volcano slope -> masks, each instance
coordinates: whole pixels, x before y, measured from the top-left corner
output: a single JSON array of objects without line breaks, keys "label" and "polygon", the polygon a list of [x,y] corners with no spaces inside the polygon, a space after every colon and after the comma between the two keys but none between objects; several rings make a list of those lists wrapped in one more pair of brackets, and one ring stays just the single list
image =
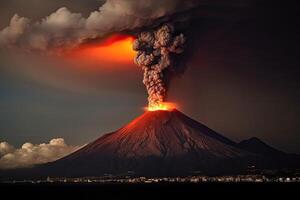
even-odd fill
[{"label": "volcano slope", "polygon": [[[128,175],[128,171],[136,176],[176,176],[180,175],[185,176],[195,174],[213,175],[236,174],[245,172],[249,166],[255,166],[263,168],[268,168],[270,163],[267,155],[252,151],[240,144],[238,144],[215,132],[204,125],[188,117],[176,109],[169,111],[148,111],[120,129],[114,132],[104,135],[98,139],[88,144],[77,151],[63,158],[53,162],[36,166],[30,169],[18,170],[15,174],[41,178],[48,176],[69,177],[94,176],[102,176],[106,174],[111,174],[117,176]],[[272,156],[272,167],[277,168],[276,157]],[[280,158],[281,168],[285,160],[280,153],[281,159]]]},{"label": "volcano slope", "polygon": [[40,170],[46,170],[48,174],[70,176],[93,176],[107,174],[125,174],[129,171],[133,172],[137,175],[153,175],[157,176],[176,175],[185,175],[197,172],[208,174],[230,173],[239,172],[247,167],[251,161],[253,154],[239,148],[236,143],[215,132],[204,125],[192,119],[175,109],[171,111],[148,111],[143,114],[122,128],[114,132],[105,135],[75,152],[55,162],[43,165]]}]

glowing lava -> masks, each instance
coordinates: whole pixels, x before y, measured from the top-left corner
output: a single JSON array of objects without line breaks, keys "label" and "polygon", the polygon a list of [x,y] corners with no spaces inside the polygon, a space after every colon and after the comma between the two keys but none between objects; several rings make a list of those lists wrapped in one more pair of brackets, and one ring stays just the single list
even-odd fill
[{"label": "glowing lava", "polygon": [[167,102],[163,102],[158,105],[156,106],[148,106],[146,109],[146,110],[151,111],[163,110],[170,111],[178,107],[175,103]]}]

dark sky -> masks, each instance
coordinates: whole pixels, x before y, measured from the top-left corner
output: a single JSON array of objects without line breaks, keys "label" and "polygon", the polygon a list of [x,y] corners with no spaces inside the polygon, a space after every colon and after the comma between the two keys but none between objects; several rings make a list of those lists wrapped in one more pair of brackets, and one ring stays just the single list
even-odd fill
[{"label": "dark sky", "polygon": [[[202,122],[211,128],[236,141],[255,136],[279,149],[300,154],[300,123],[299,36],[296,6],[286,1],[265,1],[251,1],[251,5],[240,10],[217,10],[223,14],[210,17],[204,17],[191,22],[190,29],[193,46],[190,50],[185,72],[172,80],[168,100],[179,103],[181,111]],[[147,102],[140,69],[132,63],[125,66],[111,65],[108,69],[101,66],[96,70],[87,70],[75,68],[58,59],[2,49],[0,53],[0,140],[19,145],[27,141],[34,143],[45,142],[54,137],[63,137],[69,144],[84,144],[106,133],[119,128],[143,112],[143,107]],[[95,0],[83,1],[60,0],[44,1],[30,0],[24,5],[21,0],[0,2],[0,28],[5,27],[14,13],[36,19],[46,16],[62,6],[67,6],[73,11],[87,13],[98,8],[99,2]],[[39,9],[32,9],[33,5]]]}]

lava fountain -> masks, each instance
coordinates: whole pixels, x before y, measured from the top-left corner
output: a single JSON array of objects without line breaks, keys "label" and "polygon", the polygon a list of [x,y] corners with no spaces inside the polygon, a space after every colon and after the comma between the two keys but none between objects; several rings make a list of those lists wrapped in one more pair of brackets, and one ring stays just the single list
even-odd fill
[{"label": "lava fountain", "polygon": [[148,111],[155,111],[160,110],[171,111],[175,109],[178,109],[178,105],[172,102],[161,102],[161,103],[146,107],[145,110]]}]

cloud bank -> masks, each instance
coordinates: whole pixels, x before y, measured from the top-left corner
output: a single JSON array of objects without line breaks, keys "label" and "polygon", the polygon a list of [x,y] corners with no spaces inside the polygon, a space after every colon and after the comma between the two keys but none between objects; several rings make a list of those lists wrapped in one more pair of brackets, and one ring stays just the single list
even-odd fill
[{"label": "cloud bank", "polygon": [[36,144],[28,143],[24,143],[20,148],[16,148],[8,143],[6,142],[0,142],[0,169],[10,169],[17,168],[28,167],[32,166],[36,164],[40,164],[49,162],[54,161],[67,155],[71,153],[80,148],[79,146],[71,146],[66,144],[63,138],[52,139],[49,143]]},{"label": "cloud bank", "polygon": [[99,9],[90,13],[88,17],[84,17],[82,13],[72,13],[68,8],[64,7],[60,8],[55,12],[44,18],[36,22],[33,22],[29,19],[16,14],[11,18],[9,26],[0,31],[0,46],[15,46],[32,50],[46,50],[56,48],[71,48],[86,41],[86,40],[98,38],[114,32],[118,32],[126,30],[130,30],[151,25],[154,21],[161,20],[165,17],[170,16],[179,12],[185,11],[195,7],[202,1],[198,0],[163,0],[146,0],[142,1],[138,0],[107,0]]}]

